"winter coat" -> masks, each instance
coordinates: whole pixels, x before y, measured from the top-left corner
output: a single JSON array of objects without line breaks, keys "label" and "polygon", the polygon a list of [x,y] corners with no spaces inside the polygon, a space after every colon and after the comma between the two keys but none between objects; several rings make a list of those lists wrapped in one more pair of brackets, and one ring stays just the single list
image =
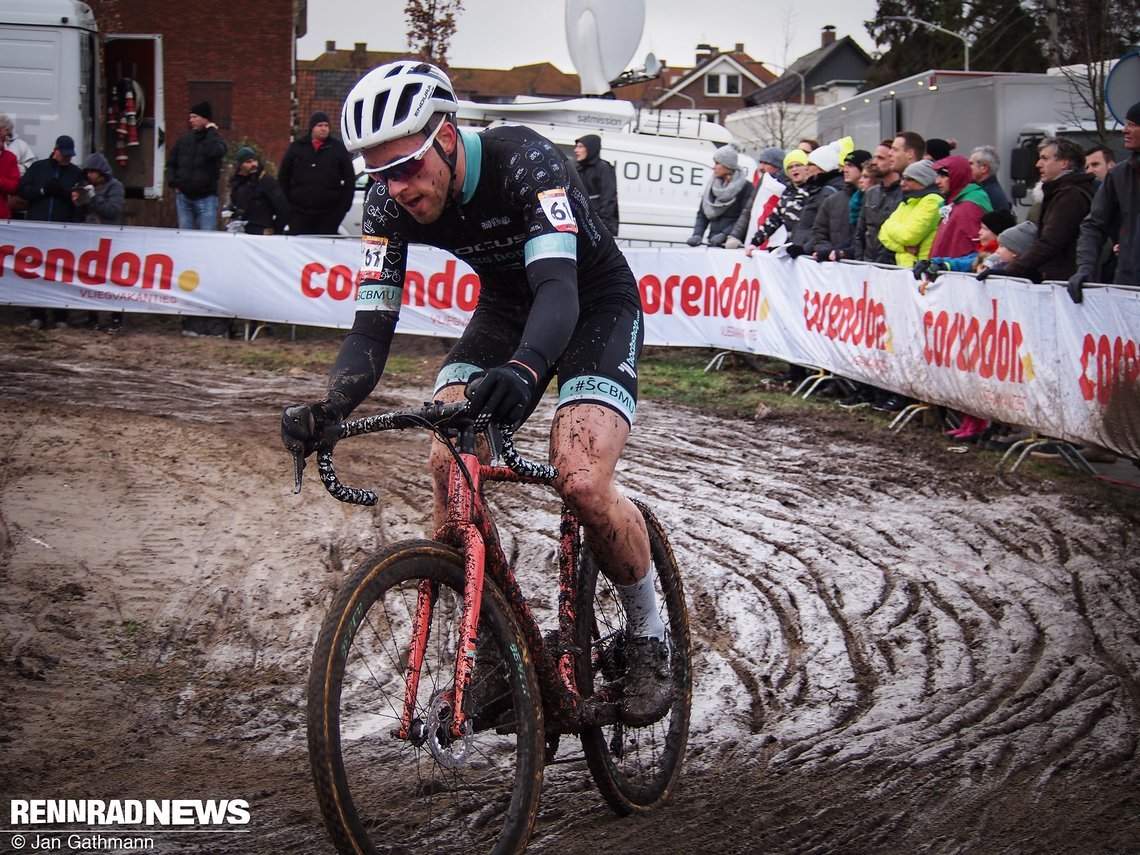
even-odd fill
[{"label": "winter coat", "polygon": [[[113,177],[109,162],[103,154],[97,152],[88,156],[83,163],[83,171],[95,170],[101,173],[105,179],[98,185],[85,185],[79,200],[79,215],[83,222],[97,224],[118,225],[122,223],[125,201],[125,189],[122,182]],[[92,188],[87,192],[86,187]]]},{"label": "winter coat", "polygon": [[790,244],[801,247],[808,252],[813,252],[813,227],[821,206],[826,199],[840,192],[845,185],[841,171],[836,170],[818,174],[804,183],[808,191],[808,197],[804,204],[799,220],[791,230]]},{"label": "winter coat", "polygon": [[597,135],[589,134],[580,139],[587,152],[587,157],[577,163],[577,169],[595,210],[612,235],[617,236],[619,225],[619,211],[616,182],[616,174],[613,166],[600,158],[600,139]]},{"label": "winter coat", "polygon": [[789,179],[775,209],[761,225],[749,241],[753,246],[762,246],[781,226],[785,227],[789,236],[799,219],[808,197],[807,191],[804,187],[795,185]]},{"label": "winter coat", "polygon": [[976,249],[976,244],[983,216],[991,210],[991,203],[988,195],[976,184],[970,183],[941,210],[942,222],[938,229],[931,252],[936,256],[956,257],[968,254]]},{"label": "winter coat", "polygon": [[[703,237],[707,229],[708,235],[707,242],[709,246],[724,246],[743,211],[750,209],[755,193],[755,187],[743,174],[743,170],[736,170],[726,184],[722,183],[714,176],[705,187],[702,197],[702,204],[698,209],[693,232],[694,236]],[[720,212],[710,217],[706,211],[705,199],[711,204],[716,204]],[[734,190],[735,194],[729,197],[723,196],[724,190]]]},{"label": "winter coat", "polygon": [[17,191],[18,195],[29,203],[26,216],[28,220],[54,222],[76,222],[76,208],[71,197],[71,192],[75,187],[86,183],[83,173],[73,162],[63,166],[53,158],[49,157],[32,164],[21,179]]},{"label": "winter coat", "polygon": [[331,137],[314,146],[310,135],[290,143],[278,171],[277,181],[289,204],[295,210],[309,214],[337,211],[342,217],[352,205],[356,178],[352,157],[341,142]]},{"label": "winter coat", "polygon": [[978,185],[984,190],[990,199],[993,211],[1010,211],[1012,206],[1007,197],[996,176],[991,176]]},{"label": "winter coat", "polygon": [[235,172],[229,183],[230,205],[234,218],[246,222],[245,233],[259,235],[284,233],[288,218],[288,202],[277,180],[259,167],[258,171],[245,175]]},{"label": "winter coat", "polygon": [[0,148],[0,219],[9,219],[13,216],[8,198],[10,194],[15,194],[19,185],[20,175],[17,157],[11,152]]},{"label": "winter coat", "polygon": [[191,200],[195,200],[217,195],[219,179],[223,160],[228,150],[227,144],[215,128],[207,128],[197,131],[188,131],[178,139],[167,162],[166,169],[167,183]]},{"label": "winter coat", "polygon": [[1089,212],[1094,194],[1094,176],[1085,172],[1069,171],[1051,181],[1043,183],[1043,196],[1040,212],[1038,238],[1030,248],[1005,264],[1005,275],[1031,279],[1036,282],[1051,280],[1067,281],[1077,270],[1076,252],[1081,223]]},{"label": "winter coat", "polygon": [[896,263],[895,253],[883,246],[879,239],[879,231],[882,225],[902,201],[901,179],[889,187],[881,184],[872,187],[864,193],[863,204],[852,236],[851,257],[857,259],[875,263],[890,264]]},{"label": "winter coat", "polygon": [[852,235],[851,206],[857,187],[847,183],[839,192],[833,193],[822,201],[813,223],[809,249],[822,260],[826,260],[832,251],[848,250]]},{"label": "winter coat", "polygon": [[1095,276],[1102,246],[1107,241],[1117,241],[1119,245],[1114,284],[1140,285],[1140,153],[1133,153],[1128,161],[1116,165],[1108,174],[1103,184],[1094,196],[1089,213],[1081,224],[1077,250],[1078,269],[1091,277]]},{"label": "winter coat", "polygon": [[943,198],[935,187],[931,186],[915,191],[904,192],[899,205],[880,227],[878,237],[884,247],[894,253],[894,261],[898,266],[910,268],[918,261],[929,258],[935,234],[938,229]]}]

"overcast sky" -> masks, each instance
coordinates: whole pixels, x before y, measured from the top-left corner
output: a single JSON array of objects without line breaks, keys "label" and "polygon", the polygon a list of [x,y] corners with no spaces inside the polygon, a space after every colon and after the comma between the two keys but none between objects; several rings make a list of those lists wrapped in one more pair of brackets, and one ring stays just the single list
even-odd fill
[{"label": "overcast sky", "polygon": [[[741,42],[753,58],[782,66],[819,46],[821,27],[834,24],[839,37],[850,35],[869,53],[875,49],[862,23],[873,18],[878,0],[773,0],[764,4],[755,0],[716,0],[706,5],[696,0],[645,0],[646,20],[642,40],[630,65],[640,65],[648,51],[675,67],[693,66],[697,43],[708,43],[726,50]],[[461,67],[508,68],[547,60],[566,72],[574,72],[566,42],[564,0],[465,0],[449,55],[450,64]],[[299,41],[299,59],[313,59],[323,51],[327,40],[336,40],[338,48],[351,48],[355,42],[364,42],[373,50],[403,51],[407,47],[403,0],[308,0],[307,35]]]}]

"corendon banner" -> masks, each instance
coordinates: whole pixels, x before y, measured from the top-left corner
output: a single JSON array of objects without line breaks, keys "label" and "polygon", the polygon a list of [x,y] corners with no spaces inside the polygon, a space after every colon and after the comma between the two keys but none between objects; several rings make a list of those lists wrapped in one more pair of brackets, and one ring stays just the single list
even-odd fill
[{"label": "corendon banner", "polygon": [[[1079,307],[1058,287],[996,278],[980,282],[966,275],[944,274],[921,293],[909,271],[855,263],[819,263],[775,253],[681,248],[625,250],[640,287],[648,344],[702,346],[778,357],[984,417],[1034,428],[1048,435],[1097,443],[1140,458],[1140,294],[1120,287],[1089,289]],[[15,305],[210,315],[342,328],[351,326],[361,249],[357,241],[331,238],[233,235],[217,232],[4,222],[0,223],[0,302]],[[404,333],[454,337],[465,326],[478,299],[479,280],[467,265],[432,247],[411,248],[399,328]]]}]

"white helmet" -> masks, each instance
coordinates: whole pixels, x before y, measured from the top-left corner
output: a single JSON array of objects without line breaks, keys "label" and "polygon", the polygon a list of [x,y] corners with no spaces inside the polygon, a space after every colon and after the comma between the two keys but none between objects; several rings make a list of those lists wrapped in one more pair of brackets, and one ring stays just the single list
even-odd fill
[{"label": "white helmet", "polygon": [[351,153],[421,132],[433,114],[440,113],[454,114],[458,106],[455,94],[447,75],[433,64],[413,60],[403,60],[380,66],[369,72],[357,82],[348,95],[342,109],[341,126],[343,142]]}]

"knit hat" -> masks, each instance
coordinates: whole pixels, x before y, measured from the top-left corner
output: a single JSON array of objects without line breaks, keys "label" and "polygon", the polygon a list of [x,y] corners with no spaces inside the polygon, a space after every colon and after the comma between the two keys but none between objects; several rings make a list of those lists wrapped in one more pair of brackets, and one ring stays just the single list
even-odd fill
[{"label": "knit hat", "polygon": [[981,222],[996,235],[999,235],[1007,229],[1016,225],[1016,218],[1009,210],[995,210],[982,215]]},{"label": "knit hat", "polygon": [[808,165],[808,156],[802,149],[796,148],[787,152],[783,161],[783,167],[785,172],[794,164]]},{"label": "knit hat", "polygon": [[936,183],[937,174],[934,168],[929,161],[922,160],[913,163],[907,166],[903,173],[903,177],[912,179],[916,181],[923,187],[928,187]]},{"label": "knit hat", "polygon": [[309,119],[308,128],[311,131],[318,123],[330,123],[330,120],[326,112],[321,111],[314,111]]},{"label": "knit hat", "polygon": [[235,163],[239,164],[239,165],[250,159],[259,159],[255,150],[248,146],[240,146],[235,153]]},{"label": "knit hat", "polygon": [[716,150],[713,156],[713,161],[722,165],[726,168],[732,171],[736,170],[738,162],[738,154],[736,148],[730,145],[726,145]]},{"label": "knit hat", "polygon": [[758,162],[768,164],[779,168],[783,167],[785,155],[785,149],[774,146],[763,148],[758,156]]},{"label": "knit hat", "polygon": [[1000,245],[1005,246],[1008,250],[1016,255],[1020,255],[1026,252],[1036,241],[1038,237],[1038,227],[1031,221],[1025,221],[1004,230],[999,236],[998,241]]},{"label": "knit hat", "polygon": [[202,101],[190,107],[189,113],[197,115],[209,121],[213,120],[212,111],[212,107],[208,101]]},{"label": "knit hat", "polygon": [[837,152],[832,146],[821,146],[808,154],[808,163],[817,166],[825,172],[830,172],[839,169],[839,157]]},{"label": "knit hat", "polygon": [[864,164],[872,158],[872,154],[865,150],[855,149],[847,155],[844,161],[844,165],[854,165],[862,168]]},{"label": "knit hat", "polygon": [[925,140],[925,151],[930,157],[932,161],[937,161],[950,156],[952,149],[950,143],[946,140],[938,138],[933,138]]},{"label": "knit hat", "polygon": [[1136,124],[1140,124],[1140,102],[1137,102],[1129,108],[1126,114],[1126,121],[1130,121]]}]

